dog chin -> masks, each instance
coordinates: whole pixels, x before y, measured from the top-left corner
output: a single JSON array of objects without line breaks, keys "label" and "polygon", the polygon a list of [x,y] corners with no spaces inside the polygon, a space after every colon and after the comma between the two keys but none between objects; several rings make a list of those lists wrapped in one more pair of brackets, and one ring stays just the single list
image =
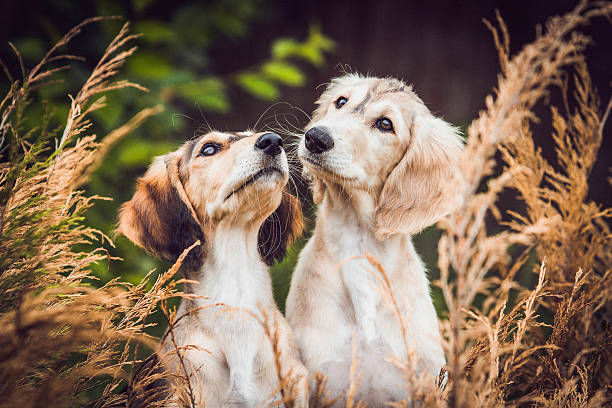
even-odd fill
[{"label": "dog chin", "polygon": [[335,169],[324,161],[307,156],[300,157],[303,164],[311,174],[317,177],[328,181],[345,185],[359,184],[359,181],[357,177],[344,175],[341,171]]},{"label": "dog chin", "polygon": [[234,185],[229,191],[224,200],[227,201],[239,195],[250,192],[254,190],[268,190],[277,186],[280,182],[285,181],[288,176],[286,171],[274,166],[270,166],[261,169],[247,177],[236,183]]},{"label": "dog chin", "polygon": [[257,202],[258,203],[268,201],[276,191],[281,192],[283,187],[286,185],[288,177],[287,173],[275,168],[276,169],[265,169],[257,174],[255,178],[249,178],[247,183],[241,187],[239,191],[235,192],[233,196],[240,201],[253,202]]},{"label": "dog chin", "polygon": [[276,168],[268,168],[260,171],[256,177],[248,185],[244,187],[244,191],[254,191],[269,194],[270,190],[284,187],[288,178],[288,173]]},{"label": "dog chin", "polygon": [[257,180],[251,183],[240,192],[234,195],[234,199],[228,200],[228,204],[234,208],[234,212],[244,211],[245,214],[254,212],[258,214],[255,218],[263,214],[264,218],[271,214],[280,201],[282,194],[283,188],[286,184],[285,177],[279,173],[274,173],[257,178]]},{"label": "dog chin", "polygon": [[234,184],[235,187],[223,189],[224,192],[219,194],[216,200],[210,203],[206,207],[206,211],[208,216],[214,219],[220,219],[229,213],[235,213],[250,204],[255,203],[260,208],[261,204],[270,201],[270,196],[276,189],[280,193],[287,181],[288,176],[288,172],[275,167],[269,167],[260,170],[254,174]]}]

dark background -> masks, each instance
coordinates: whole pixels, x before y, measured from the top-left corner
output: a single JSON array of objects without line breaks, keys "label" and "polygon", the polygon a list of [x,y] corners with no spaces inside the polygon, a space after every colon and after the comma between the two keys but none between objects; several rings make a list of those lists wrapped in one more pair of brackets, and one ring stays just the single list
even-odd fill
[{"label": "dark background", "polygon": [[[484,98],[495,87],[498,70],[497,56],[490,33],[482,20],[495,21],[495,10],[499,10],[511,33],[511,48],[514,53],[536,37],[536,25],[542,25],[548,18],[571,10],[578,2],[565,0],[530,0],[497,1],[485,0],[457,1],[440,0],[424,1],[276,1],[253,2],[258,14],[252,21],[245,38],[239,41],[219,42],[213,45],[209,52],[215,71],[221,74],[232,72],[265,58],[270,42],[281,36],[305,37],[310,24],[319,24],[324,34],[337,43],[322,69],[310,70],[304,87],[285,90],[280,98],[310,113],[322,88],[317,86],[342,73],[341,63],[356,72],[401,78],[414,85],[416,91],[433,111],[456,125],[467,125],[484,105]],[[128,20],[136,22],[140,19],[154,17],[165,21],[183,4],[195,3],[181,1],[152,1],[144,13],[135,13],[133,2],[59,1],[26,1],[2,0],[0,8],[0,56],[7,57],[6,41],[27,35],[49,40],[49,31],[63,33],[86,17],[97,15],[106,8],[110,11],[119,11]],[[590,71],[604,105],[610,96],[612,65],[612,29],[607,21],[601,19],[582,30],[595,40],[586,53]],[[258,101],[235,92],[231,96],[233,111],[225,115],[205,115],[213,127],[239,129],[252,125],[267,106]],[[600,160],[593,174],[598,180],[607,178],[609,161]],[[605,201],[609,189],[593,187],[593,199]],[[601,152],[602,158],[611,156],[612,142],[605,137]],[[543,131],[542,143],[545,147],[552,142],[547,132]],[[214,2],[201,1],[196,3],[205,4]]]},{"label": "dark background", "polygon": [[[144,37],[139,43],[142,52],[165,57],[170,72],[189,71],[193,77],[213,75],[230,82],[233,74],[266,61],[270,54],[270,45],[279,38],[290,37],[302,40],[308,37],[310,27],[318,26],[323,35],[336,42],[333,51],[324,53],[324,61],[317,65],[305,58],[294,58],[292,62],[304,75],[304,82],[295,86],[279,86],[279,94],[271,98],[256,97],[239,86],[228,86],[226,93],[229,107],[224,110],[209,108],[191,100],[170,97],[156,84],[165,82],[164,72],[148,75],[135,64],[125,71],[124,77],[147,85],[153,90],[147,97],[129,93],[125,101],[121,90],[111,101],[123,111],[100,119],[103,127],[121,124],[119,118],[132,116],[141,105],[163,102],[167,111],[128,139],[140,140],[140,151],[127,139],[110,152],[109,158],[88,187],[91,192],[115,198],[115,203],[102,203],[94,209],[88,221],[108,232],[112,229],[118,205],[131,197],[135,177],[143,173],[152,156],[165,153],[180,142],[189,138],[206,122],[220,130],[238,130],[253,126],[265,110],[277,101],[284,101],[310,114],[323,88],[318,86],[346,70],[382,76],[395,76],[413,84],[415,90],[434,113],[464,129],[484,106],[484,99],[496,86],[499,64],[492,37],[482,20],[495,21],[495,9],[499,11],[509,29],[513,54],[536,37],[536,25],[545,23],[549,17],[567,12],[575,6],[576,1],[387,1],[371,2],[349,1],[224,1],[202,2],[136,0],[129,2],[105,1],[3,1],[0,6],[0,58],[15,70],[16,66],[6,42],[10,40],[26,48],[26,61],[34,62],[59,36],[88,16],[120,14],[137,25],[140,21],[155,20],[180,33],[180,45],[161,45]],[[596,20],[582,31],[595,39],[587,52],[589,68],[604,107],[610,97],[612,66],[612,27],[606,20]],[[69,47],[69,51],[88,57],[73,79],[78,82],[120,25],[115,21],[87,30]],[[608,179],[612,144],[611,125],[607,125],[598,161],[590,177],[590,198],[609,206],[612,200]],[[151,267],[165,267],[118,237],[118,247],[113,253],[127,260],[112,266],[112,275],[130,275],[134,281]],[[547,107],[541,106],[536,112],[543,122],[534,127],[535,138],[548,159],[555,160]],[[278,119],[282,123],[290,121],[298,127],[304,126],[309,119],[297,109],[281,103],[268,111],[257,125],[273,124],[272,114],[289,114]],[[430,269],[435,273],[436,229],[430,228],[416,239]],[[285,264],[274,269],[278,302],[283,302],[298,244]],[[502,197],[504,208],[514,208],[517,204],[510,193]],[[192,17],[187,26],[176,21],[181,12]],[[558,91],[552,91],[550,102],[561,105]],[[103,265],[98,273],[105,279],[111,278]],[[220,17],[213,13],[220,8],[227,14]],[[312,219],[312,208],[306,204],[306,213]],[[304,185],[300,185],[300,195],[307,195]],[[198,32],[206,33],[207,38],[197,39]],[[142,149],[142,144],[158,146]],[[41,43],[33,46],[32,38]],[[131,161],[124,157],[140,157]]]}]

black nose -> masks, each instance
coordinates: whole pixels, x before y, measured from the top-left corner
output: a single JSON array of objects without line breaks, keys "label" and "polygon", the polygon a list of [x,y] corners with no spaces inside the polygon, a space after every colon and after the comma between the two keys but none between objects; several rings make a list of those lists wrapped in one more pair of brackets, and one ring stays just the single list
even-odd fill
[{"label": "black nose", "polygon": [[273,157],[279,154],[283,145],[282,138],[278,134],[272,133],[266,133],[258,138],[255,144],[255,150],[261,150],[265,153]]},{"label": "black nose", "polygon": [[313,153],[321,153],[329,150],[334,147],[334,142],[329,133],[328,129],[324,127],[314,127],[305,132],[305,145],[308,150]]}]

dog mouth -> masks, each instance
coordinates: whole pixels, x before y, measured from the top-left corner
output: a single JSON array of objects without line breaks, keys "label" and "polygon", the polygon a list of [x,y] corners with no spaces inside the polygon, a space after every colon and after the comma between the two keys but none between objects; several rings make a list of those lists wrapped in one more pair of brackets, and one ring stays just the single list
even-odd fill
[{"label": "dog mouth", "polygon": [[249,177],[242,183],[237,187],[232,190],[225,198],[225,200],[229,199],[233,195],[243,190],[248,186],[263,177],[272,176],[273,174],[277,174],[281,176],[284,174],[279,168],[275,167],[266,167],[253,175]]},{"label": "dog mouth", "polygon": [[340,174],[337,170],[332,168],[330,165],[319,159],[315,157],[307,156],[300,157],[307,163],[315,167],[315,171],[323,177],[338,181],[345,182],[351,182],[356,181],[356,177],[350,177]]},{"label": "dog mouth", "polygon": [[303,156],[302,158],[307,162],[310,164],[315,166],[321,169],[321,170],[325,170],[326,172],[335,173],[326,163],[321,160],[317,158],[314,158],[310,156]]}]

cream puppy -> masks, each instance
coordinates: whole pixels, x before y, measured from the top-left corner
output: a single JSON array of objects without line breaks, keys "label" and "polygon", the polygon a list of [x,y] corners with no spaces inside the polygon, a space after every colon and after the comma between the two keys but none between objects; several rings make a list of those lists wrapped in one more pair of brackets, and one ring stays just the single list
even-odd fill
[{"label": "cream puppy", "polygon": [[[286,314],[305,364],[311,372],[320,371],[329,377],[329,385],[337,391],[345,391],[349,384],[349,370],[352,358],[352,341],[356,342],[362,378],[357,398],[368,402],[370,407],[409,397],[399,371],[385,359],[393,355],[405,360],[409,352],[415,360],[415,377],[426,373],[436,378],[445,363],[436,313],[431,299],[425,268],[413,246],[411,236],[457,208],[461,203],[458,159],[462,150],[462,142],[455,129],[441,119],[434,117],[409,86],[398,80],[347,75],[333,80],[317,102],[318,106],[297,151],[306,174],[312,181],[313,195],[319,206],[314,234],[301,253],[288,296]],[[367,253],[378,259],[387,275],[407,328],[409,351],[404,345],[399,324],[383,301],[371,264],[362,257]]]},{"label": "cream puppy", "polygon": [[[194,297],[182,300],[177,313],[177,323],[171,335],[167,335],[158,355],[169,375],[192,391],[188,406],[209,407],[256,407],[280,398],[279,377],[288,377],[293,386],[296,407],[307,407],[307,372],[300,360],[289,327],[275,304],[267,265],[284,256],[287,246],[301,232],[302,222],[299,202],[285,190],[289,174],[287,161],[280,136],[273,133],[255,134],[250,132],[232,133],[212,132],[185,143],[179,150],[156,159],[148,171],[138,182],[134,197],[121,207],[119,230],[131,240],[157,256],[173,260],[198,239],[203,244],[193,249],[183,268],[184,276],[198,283],[185,285],[185,291]],[[146,387],[131,386],[129,406],[152,406],[160,397],[167,398],[173,387],[158,381]],[[271,340],[260,323],[252,315],[262,317],[262,310],[270,321],[271,329],[278,332],[277,346],[281,356],[280,374],[276,363]]]}]

